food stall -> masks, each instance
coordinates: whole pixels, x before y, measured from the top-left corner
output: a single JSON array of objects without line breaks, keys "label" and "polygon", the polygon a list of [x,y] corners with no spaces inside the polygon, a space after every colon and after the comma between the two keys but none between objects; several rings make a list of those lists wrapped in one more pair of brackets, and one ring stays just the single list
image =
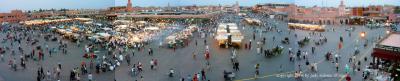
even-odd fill
[{"label": "food stall", "polygon": [[144,31],[159,31],[161,29],[158,27],[148,27],[144,28]]},{"label": "food stall", "polygon": [[242,39],[244,38],[242,34],[235,23],[220,23],[218,26],[215,38],[217,41],[219,46],[223,46],[228,47],[228,46],[239,47],[241,46]]},{"label": "food stall", "polygon": [[244,20],[247,24],[251,25],[255,25],[260,26],[262,22],[260,20],[252,18],[244,18]]},{"label": "food stall", "polygon": [[38,20],[34,20],[26,21],[22,22],[23,24],[28,26],[37,25],[43,25],[53,23],[64,22],[68,22],[73,20],[71,19],[52,19],[54,20],[46,19],[42,19]]},{"label": "food stall", "polygon": [[244,39],[244,36],[241,34],[239,30],[231,30],[231,34],[232,38],[231,37],[232,46],[240,47],[242,42],[242,39]]},{"label": "food stall", "polygon": [[83,22],[92,21],[94,19],[88,18],[74,18],[74,20],[82,21]]},{"label": "food stall", "polygon": [[192,32],[197,30],[197,26],[193,25],[192,25],[188,27],[179,32],[175,33],[174,33],[171,35],[167,37],[166,36],[166,41],[168,45],[166,45],[170,48],[174,48],[179,47],[177,46],[183,47],[188,44],[189,40],[190,42],[190,37],[192,36]]},{"label": "food stall", "polygon": [[308,30],[313,31],[324,32],[325,30],[325,26],[323,25],[319,25],[307,24],[293,23],[288,23],[289,28],[291,29],[295,29]]}]

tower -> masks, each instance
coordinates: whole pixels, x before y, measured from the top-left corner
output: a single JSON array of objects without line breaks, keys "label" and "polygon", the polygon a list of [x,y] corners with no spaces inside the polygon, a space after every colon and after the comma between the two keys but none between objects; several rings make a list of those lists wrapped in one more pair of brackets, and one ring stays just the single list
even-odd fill
[{"label": "tower", "polygon": [[344,16],[346,12],[344,2],[345,1],[341,0],[340,4],[338,8],[338,12],[339,16]]},{"label": "tower", "polygon": [[238,13],[239,11],[240,13],[240,8],[239,3],[237,0],[234,6],[234,11]]},{"label": "tower", "polygon": [[131,0],[128,0],[128,2],[126,8],[126,12],[132,12],[133,11],[132,6]]}]

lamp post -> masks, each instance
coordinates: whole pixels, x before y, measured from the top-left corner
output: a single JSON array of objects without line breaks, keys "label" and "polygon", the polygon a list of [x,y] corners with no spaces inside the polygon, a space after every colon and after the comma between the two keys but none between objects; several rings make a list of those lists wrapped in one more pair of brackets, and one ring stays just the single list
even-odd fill
[{"label": "lamp post", "polygon": [[365,32],[361,32],[360,35],[361,38],[365,38],[366,34]]}]

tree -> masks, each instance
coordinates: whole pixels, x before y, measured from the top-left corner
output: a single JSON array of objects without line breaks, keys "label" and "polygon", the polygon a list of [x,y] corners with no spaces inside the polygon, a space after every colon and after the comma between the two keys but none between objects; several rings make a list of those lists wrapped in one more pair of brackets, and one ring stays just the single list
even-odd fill
[{"label": "tree", "polygon": [[399,14],[400,14],[400,6],[396,6],[394,12],[394,13]]}]

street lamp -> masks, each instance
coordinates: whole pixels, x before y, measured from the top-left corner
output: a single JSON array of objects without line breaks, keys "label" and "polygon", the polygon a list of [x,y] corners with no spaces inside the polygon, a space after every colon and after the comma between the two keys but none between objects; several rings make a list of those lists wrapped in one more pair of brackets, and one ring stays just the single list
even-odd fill
[{"label": "street lamp", "polygon": [[361,32],[360,35],[363,39],[364,38],[366,34],[365,32]]}]

